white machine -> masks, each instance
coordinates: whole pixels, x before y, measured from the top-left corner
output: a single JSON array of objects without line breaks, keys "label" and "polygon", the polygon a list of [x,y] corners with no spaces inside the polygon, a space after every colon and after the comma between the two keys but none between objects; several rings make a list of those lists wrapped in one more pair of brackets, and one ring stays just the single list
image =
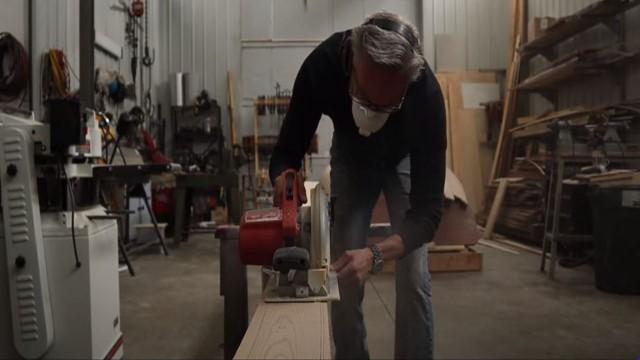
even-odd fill
[{"label": "white machine", "polygon": [[[37,358],[70,359],[121,358],[123,354],[119,309],[118,254],[118,230],[116,220],[107,215],[95,199],[77,203],[74,193],[81,191],[97,194],[97,182],[92,182],[92,156],[100,155],[98,145],[92,142],[82,164],[71,164],[70,156],[62,163],[53,161],[50,125],[35,121],[33,114],[15,110],[0,109],[0,184],[2,200],[2,219],[0,235],[0,358]],[[95,113],[84,118],[88,124],[87,136],[95,139]],[[73,154],[76,148],[69,147]]]}]

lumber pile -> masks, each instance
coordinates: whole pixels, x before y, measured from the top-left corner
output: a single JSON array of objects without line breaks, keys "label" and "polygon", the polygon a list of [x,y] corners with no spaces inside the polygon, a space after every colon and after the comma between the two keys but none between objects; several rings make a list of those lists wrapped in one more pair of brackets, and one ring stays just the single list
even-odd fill
[{"label": "lumber pile", "polygon": [[[506,235],[534,243],[540,243],[543,235],[543,230],[547,189],[548,161],[553,158],[552,148],[547,147],[552,136],[552,125],[560,121],[568,121],[574,129],[574,134],[581,134],[586,137],[578,140],[596,148],[599,136],[596,130],[587,130],[588,125],[595,129],[613,122],[627,121],[631,124],[640,124],[640,103],[625,103],[597,108],[579,107],[553,112],[536,117],[529,116],[518,119],[517,123],[508,131],[514,143],[512,156],[514,160],[509,164],[508,177],[525,179],[520,182],[510,184],[496,221],[496,230]],[[593,184],[613,185],[632,184],[638,180],[637,173],[628,170],[596,175],[576,175],[575,179],[580,183],[589,182]],[[497,184],[490,184],[487,188],[487,201],[479,223],[486,223],[497,189]],[[640,156],[639,144],[626,143],[618,145],[628,159]],[[567,223],[566,229],[580,228],[579,224]],[[575,217],[574,221],[579,222],[579,217]]]},{"label": "lumber pile", "polygon": [[640,171],[624,169],[622,170],[613,170],[605,173],[588,175],[577,175],[576,179],[585,181],[591,184],[601,187],[634,186],[640,186]]},{"label": "lumber pile", "polygon": [[[534,180],[525,180],[517,182],[511,182],[507,188],[499,210],[495,225],[496,230],[501,233],[507,235],[532,242],[539,242],[541,238],[544,224],[544,206],[545,202],[543,182]],[[485,209],[484,214],[490,214],[489,207],[493,204],[498,188],[497,184],[488,185],[488,191],[487,196],[492,200]],[[485,216],[484,220],[485,224],[487,220]]]},{"label": "lumber pile", "polygon": [[582,50],[576,52],[566,57],[553,62],[549,66],[538,73],[523,80],[518,86],[518,90],[542,90],[555,88],[564,82],[582,75],[592,74],[607,71],[611,66],[620,64],[624,61],[632,58],[638,54],[638,51],[626,51],[621,47],[617,46],[608,48],[597,48]]}]

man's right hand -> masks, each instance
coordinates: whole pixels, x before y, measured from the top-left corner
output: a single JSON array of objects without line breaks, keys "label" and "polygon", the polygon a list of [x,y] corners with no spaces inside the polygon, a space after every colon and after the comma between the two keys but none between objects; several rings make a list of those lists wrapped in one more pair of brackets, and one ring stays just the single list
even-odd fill
[{"label": "man's right hand", "polygon": [[[274,205],[278,208],[281,204],[282,197],[285,189],[286,184],[285,173],[281,173],[275,180],[274,189]],[[299,192],[298,196],[299,202],[298,207],[307,202],[306,191],[304,185],[304,178],[299,171],[296,175],[296,179],[297,185]]]}]

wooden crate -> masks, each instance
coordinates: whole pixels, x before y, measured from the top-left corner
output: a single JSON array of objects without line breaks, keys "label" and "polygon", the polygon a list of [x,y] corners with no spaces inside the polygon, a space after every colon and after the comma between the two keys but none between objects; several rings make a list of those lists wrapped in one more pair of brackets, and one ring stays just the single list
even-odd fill
[{"label": "wooden crate", "polygon": [[[429,248],[428,262],[430,273],[455,272],[460,272],[481,271],[483,262],[483,254],[478,252],[472,248],[466,248],[462,246],[433,246]],[[382,273],[395,273],[396,261],[385,261]]]},{"label": "wooden crate", "polygon": [[457,272],[482,271],[483,255],[472,248],[452,249],[439,249],[437,246],[429,250],[429,257],[428,261],[429,265],[429,269],[431,273],[447,272]]}]

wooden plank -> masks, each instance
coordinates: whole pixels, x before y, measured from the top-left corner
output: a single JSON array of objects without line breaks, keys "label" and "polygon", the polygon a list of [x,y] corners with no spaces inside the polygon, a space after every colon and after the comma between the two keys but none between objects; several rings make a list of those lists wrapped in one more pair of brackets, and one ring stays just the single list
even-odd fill
[{"label": "wooden plank", "polygon": [[541,249],[540,249],[530,246],[513,241],[506,239],[501,239],[503,238],[499,239],[495,239],[494,241],[526,251],[537,255],[542,255],[542,253]]},{"label": "wooden plank", "polygon": [[515,255],[520,255],[520,253],[516,251],[498,244],[493,241],[489,240],[480,240],[478,243],[481,245],[501,251]]},{"label": "wooden plank", "polygon": [[431,273],[446,272],[456,272],[481,271],[483,259],[482,253],[478,253],[472,249],[465,249],[464,251],[444,252],[429,252],[428,259],[429,270]]},{"label": "wooden plank", "polygon": [[[517,97],[518,93],[516,87],[519,81],[521,62],[520,54],[516,52],[508,72],[507,81],[507,87],[502,121],[495,155],[489,179],[490,183],[500,176],[506,163],[510,156],[509,152],[511,143],[508,131],[511,127],[516,113],[517,103]],[[520,43],[520,39],[518,39],[518,44]]]},{"label": "wooden plank", "polygon": [[331,341],[329,329],[329,317],[328,304],[323,302],[315,303],[260,303],[234,359],[331,359]]},{"label": "wooden plank", "polygon": [[227,72],[228,108],[229,124],[230,128],[231,138],[231,145],[234,146],[238,144],[237,139],[237,135],[235,119],[236,119],[235,98],[235,88],[236,90],[234,74],[230,71]]},{"label": "wooden plank", "polygon": [[485,176],[488,177],[487,171],[483,169],[483,164],[492,160],[490,159],[483,160],[482,156],[492,156],[491,152],[481,151],[482,146],[480,132],[482,127],[481,122],[486,120],[486,111],[478,109],[465,109],[462,93],[462,83],[496,83],[496,76],[495,72],[457,72],[455,73],[438,73],[437,77],[443,89],[446,88],[445,103],[447,107],[447,115],[449,143],[448,149],[449,165],[464,186],[469,204],[472,210],[476,212],[480,210],[484,201],[484,194]]},{"label": "wooden plank", "polygon": [[494,227],[503,202],[505,193],[508,185],[508,180],[504,179],[500,179],[499,181],[498,189],[494,198],[489,215],[486,225],[484,235],[484,239],[491,239],[493,234]]},{"label": "wooden plank", "polygon": [[597,109],[591,108],[587,108],[580,106],[581,107],[576,107],[553,112],[532,119],[528,117],[526,123],[513,127],[509,130],[512,132],[526,128],[535,125],[549,123],[550,121],[558,119],[571,118],[579,116],[588,116]]}]

